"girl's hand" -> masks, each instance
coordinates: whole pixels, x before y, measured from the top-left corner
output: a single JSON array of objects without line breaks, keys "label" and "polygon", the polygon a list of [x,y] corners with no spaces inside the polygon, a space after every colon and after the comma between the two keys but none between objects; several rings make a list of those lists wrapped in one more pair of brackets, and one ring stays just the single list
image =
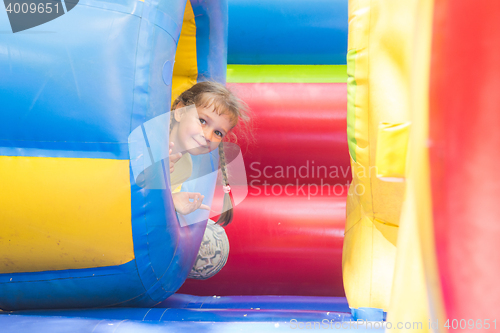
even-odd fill
[{"label": "girl's hand", "polygon": [[209,206],[202,204],[202,199],[203,201],[204,196],[199,193],[183,192],[178,192],[172,194],[175,210],[182,215],[186,215],[191,213],[198,209],[210,210]]},{"label": "girl's hand", "polygon": [[174,169],[174,164],[182,157],[182,153],[179,153],[172,155],[172,148],[174,147],[174,143],[172,142],[170,142],[169,147],[169,161],[170,173],[173,173]]}]

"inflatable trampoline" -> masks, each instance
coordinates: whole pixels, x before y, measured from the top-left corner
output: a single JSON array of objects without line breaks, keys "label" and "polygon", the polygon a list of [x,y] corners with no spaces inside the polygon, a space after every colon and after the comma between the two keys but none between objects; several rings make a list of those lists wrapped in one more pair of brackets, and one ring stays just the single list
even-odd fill
[{"label": "inflatable trampoline", "polygon": [[[495,148],[500,145],[497,88],[500,29],[496,29],[500,9],[496,2],[413,0],[407,2],[372,0],[88,0],[24,1],[6,0],[0,17],[0,324],[5,332],[188,332],[256,332],[325,329],[348,331],[399,331],[496,330],[499,294],[495,276],[499,266],[494,244],[499,235],[494,218],[499,215],[500,177],[494,172]],[[237,132],[236,153],[228,159],[235,220],[224,229],[230,244],[229,258],[220,272],[208,279],[189,279],[210,217],[215,220],[222,208],[219,151],[192,156],[192,173],[177,191],[200,193],[212,211],[200,210],[184,215],[175,211],[169,167],[169,136],[172,103],[184,91],[200,81],[222,82],[251,109],[253,124],[248,135]]]}]

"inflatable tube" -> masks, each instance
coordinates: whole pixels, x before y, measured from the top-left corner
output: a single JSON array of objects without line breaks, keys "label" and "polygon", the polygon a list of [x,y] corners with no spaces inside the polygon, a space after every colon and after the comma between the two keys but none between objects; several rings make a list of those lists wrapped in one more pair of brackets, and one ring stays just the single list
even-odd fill
[{"label": "inflatable tube", "polygon": [[[129,158],[129,135],[136,129],[145,151],[151,143],[147,123],[168,112],[171,95],[173,65],[185,10],[185,1],[89,1],[82,1],[65,15],[32,29],[34,34],[6,34],[0,43],[0,61],[4,75],[0,85],[3,120],[0,125],[0,174],[2,186],[0,205],[2,228],[0,234],[0,309],[13,309],[121,306],[150,306],[162,301],[180,287],[193,264],[205,227],[205,222],[181,227],[174,211],[170,191],[141,188],[136,184]],[[196,56],[202,76],[218,78],[224,76],[225,57],[219,57],[210,50],[217,49],[223,54],[227,24],[225,1],[193,2],[193,9],[201,23],[196,35],[197,40],[206,39]],[[194,159],[192,163],[213,168],[204,155]],[[9,31],[8,21],[1,19],[0,30]],[[154,159],[155,167],[164,168],[162,159]],[[202,184],[208,192],[213,185]],[[164,188],[168,188],[168,175],[165,180]],[[215,170],[196,169],[203,173]]]},{"label": "inflatable tube", "polygon": [[[239,205],[235,207],[235,221],[225,228],[230,241],[231,250],[226,266],[215,276],[207,280],[187,280],[178,292],[199,295],[290,295],[313,296],[343,296],[341,265],[347,187],[339,185],[332,189],[329,196],[326,189],[323,194],[317,185],[310,187],[312,194],[308,192],[308,186],[301,187],[289,186],[266,187],[249,185],[249,196]],[[338,191],[338,195],[334,195],[333,190]]]},{"label": "inflatable tube", "polygon": [[[243,150],[249,181],[257,181],[261,184],[265,181],[281,184],[295,183],[304,184],[321,184],[321,180],[332,185],[339,184],[346,185],[351,178],[345,129],[346,115],[346,83],[250,83],[238,84],[232,83],[227,86],[247,103],[253,114],[255,142],[248,146],[243,140],[238,142]],[[279,175],[280,168],[285,169],[283,175]],[[300,169],[303,176],[297,176]]]},{"label": "inflatable tube", "polygon": [[[341,252],[345,214],[345,199],[351,174],[345,129],[346,115],[346,68],[341,65],[305,65],[300,58],[299,65],[253,65],[228,65],[228,87],[247,103],[252,113],[254,142],[249,143],[238,137],[238,143],[242,148],[249,185],[248,195],[244,202],[235,206],[235,221],[226,228],[232,246],[226,267],[215,276],[203,281],[187,280],[180,291],[200,295],[297,295],[344,296],[341,277]],[[272,11],[274,20],[283,19],[282,25],[275,27],[280,35],[293,26],[310,31],[314,30],[307,21],[312,12],[317,16],[321,15],[317,9],[303,10],[307,5],[303,4],[300,17],[287,11],[288,6],[299,6],[299,2],[279,2],[245,3],[245,13],[241,12],[242,18],[232,22],[249,21],[256,13],[253,8],[259,7],[259,16],[264,11]],[[252,28],[245,32],[245,37],[231,42],[246,47],[241,41],[249,42],[260,32],[252,21]],[[258,57],[266,58],[271,52],[282,52],[270,44],[266,50],[258,49]],[[321,59],[323,51],[311,50],[310,59]],[[234,1],[229,5],[232,14],[243,1]],[[331,7],[332,3],[321,2],[321,6]],[[345,45],[334,45],[342,49],[345,56]],[[346,22],[342,22],[342,29],[346,30]],[[299,49],[305,45],[296,43]]]},{"label": "inflatable tube", "polygon": [[[463,318],[472,318],[487,328],[483,319],[489,319],[490,328],[495,329],[493,322],[498,314],[500,303],[497,278],[500,268],[500,257],[497,250],[500,231],[498,225],[500,189],[500,175],[496,170],[499,161],[498,148],[500,144],[500,135],[498,131],[500,124],[500,101],[499,96],[500,82],[498,74],[500,43],[499,3],[495,1],[483,1],[479,4],[468,1],[448,2],[436,1],[433,32],[433,48],[430,75],[429,133],[430,141],[430,158],[435,244],[440,290],[433,290],[434,296],[443,300],[446,313],[445,317],[454,329]],[[463,71],[472,64],[475,71]]]},{"label": "inflatable tube", "polygon": [[[345,214],[346,184],[350,179],[351,172],[349,164],[345,130],[346,108],[346,85],[338,67],[333,72],[339,74],[325,80],[324,72],[320,75],[290,77],[289,66],[272,65],[276,83],[230,83],[228,87],[248,104],[254,121],[253,132],[256,141],[248,145],[243,139],[237,142],[243,149],[249,185],[248,195],[244,202],[235,207],[235,220],[226,229],[232,247],[226,266],[215,276],[207,280],[187,280],[179,291],[199,295],[292,295],[343,296],[341,273],[341,252]],[[255,80],[259,82],[260,72],[247,72],[244,67],[244,82]],[[240,72],[244,66],[228,68]],[[304,68],[300,66],[293,66],[296,72]],[[324,66],[316,66],[318,75]],[[282,166],[285,173],[279,174]],[[327,168],[326,176],[322,166]],[[214,203],[221,201],[215,197]]]},{"label": "inflatable tube", "polygon": [[347,28],[347,0],[275,0],[271,1],[261,0],[232,0],[229,9],[229,64],[292,64],[331,65],[346,64]]}]

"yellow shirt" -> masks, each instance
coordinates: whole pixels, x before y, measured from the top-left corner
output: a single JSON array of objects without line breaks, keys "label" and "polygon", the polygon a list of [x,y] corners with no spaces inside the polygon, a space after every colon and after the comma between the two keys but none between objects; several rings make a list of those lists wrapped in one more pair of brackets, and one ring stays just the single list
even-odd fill
[{"label": "yellow shirt", "polygon": [[192,175],[193,165],[191,157],[189,153],[185,153],[174,165],[174,172],[170,173],[171,185],[171,189],[172,193],[176,193],[180,191],[183,182],[185,181]]}]

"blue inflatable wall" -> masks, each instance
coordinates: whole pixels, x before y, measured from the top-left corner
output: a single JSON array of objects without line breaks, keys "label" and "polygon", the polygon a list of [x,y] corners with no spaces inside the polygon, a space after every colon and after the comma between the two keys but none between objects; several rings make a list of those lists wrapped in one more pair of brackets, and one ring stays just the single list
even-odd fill
[{"label": "blue inflatable wall", "polygon": [[[164,300],[181,286],[194,262],[207,220],[182,227],[179,223],[172,203],[167,170],[161,157],[151,161],[165,176],[165,189],[148,189],[136,185],[131,167],[129,149],[129,135],[138,128],[146,150],[151,147],[144,124],[170,110],[174,61],[185,14],[186,2],[181,0],[80,0],[74,8],[53,20],[33,28],[15,33],[3,33],[0,39],[0,104],[2,119],[0,123],[0,216],[2,227],[0,234],[0,308],[6,310],[49,308],[125,306],[151,306]],[[227,2],[223,0],[193,1],[187,6],[195,13],[198,79],[224,79],[226,67]],[[194,169],[204,174],[215,171],[212,155],[193,158]],[[11,31],[6,12],[0,12],[0,31]],[[200,184],[200,190],[209,200],[213,184]]]}]

